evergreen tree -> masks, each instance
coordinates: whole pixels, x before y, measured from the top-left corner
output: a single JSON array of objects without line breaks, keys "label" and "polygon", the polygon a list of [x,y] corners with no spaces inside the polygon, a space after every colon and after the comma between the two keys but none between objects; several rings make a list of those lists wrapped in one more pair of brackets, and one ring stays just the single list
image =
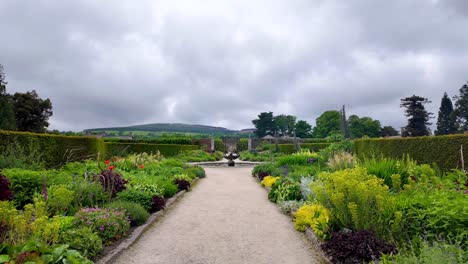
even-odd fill
[{"label": "evergreen tree", "polygon": [[453,105],[451,100],[445,92],[443,98],[442,96],[441,104],[438,115],[437,125],[437,129],[435,132],[436,135],[444,135],[456,133],[456,116],[454,112]]},{"label": "evergreen tree", "polygon": [[13,130],[16,128],[15,119],[15,115],[12,101],[10,95],[6,93],[6,84],[4,70],[3,66],[0,63],[0,130]]},{"label": "evergreen tree", "polygon": [[382,137],[386,137],[397,136],[399,135],[399,133],[394,127],[390,126],[384,126],[383,128],[382,126],[381,135]]},{"label": "evergreen tree", "polygon": [[457,120],[457,124],[461,133],[462,132],[468,131],[468,81],[467,84],[465,84],[460,88],[458,96],[455,96],[455,113]]},{"label": "evergreen tree", "polygon": [[252,120],[252,122],[254,125],[256,129],[255,134],[259,137],[263,137],[267,135],[274,135],[276,130],[273,112],[263,112],[258,115],[258,119]]},{"label": "evergreen tree", "polygon": [[39,97],[35,90],[31,92],[23,93],[15,93],[13,96],[13,102],[17,126],[18,130],[22,131],[26,131],[40,133],[44,133],[49,125],[48,120],[51,115],[52,117],[52,104],[49,98],[44,100]]},{"label": "evergreen tree", "polygon": [[300,138],[306,138],[311,137],[312,128],[310,124],[306,121],[302,120],[298,120],[295,126],[296,128],[296,136]]},{"label": "evergreen tree", "polygon": [[343,104],[343,107],[341,111],[340,112],[341,119],[340,120],[340,130],[342,134],[343,138],[350,138],[350,133],[347,119],[346,114],[345,107]]},{"label": "evergreen tree", "polygon": [[424,104],[431,103],[428,99],[419,96],[413,95],[414,96],[403,98],[401,100],[401,107],[405,108],[405,116],[408,117],[408,122],[407,126],[403,129],[403,136],[408,137],[425,136],[430,135],[430,130],[428,126],[432,124],[428,121],[432,118],[432,114],[425,109]]},{"label": "evergreen tree", "polygon": [[325,138],[335,133],[340,133],[340,125],[341,115],[339,111],[333,110],[332,111],[328,111],[324,112],[321,116],[316,119],[316,125],[314,129],[313,130],[313,136],[317,138]]}]

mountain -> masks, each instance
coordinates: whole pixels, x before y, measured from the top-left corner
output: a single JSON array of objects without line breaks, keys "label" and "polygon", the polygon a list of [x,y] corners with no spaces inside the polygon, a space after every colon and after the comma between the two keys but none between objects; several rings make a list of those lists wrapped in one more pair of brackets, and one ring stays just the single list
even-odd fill
[{"label": "mountain", "polygon": [[232,130],[222,127],[217,127],[201,125],[196,125],[177,123],[157,123],[155,124],[149,124],[121,127],[98,128],[88,129],[84,130],[84,132],[107,131],[136,131],[157,132],[180,133],[188,133],[211,134],[232,134],[237,133],[240,131]]}]

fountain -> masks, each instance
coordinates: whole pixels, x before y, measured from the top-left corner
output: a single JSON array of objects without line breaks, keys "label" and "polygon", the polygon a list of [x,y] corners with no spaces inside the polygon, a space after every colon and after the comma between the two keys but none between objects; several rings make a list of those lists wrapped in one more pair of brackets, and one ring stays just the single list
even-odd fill
[{"label": "fountain", "polygon": [[237,151],[234,151],[230,152],[226,152],[224,155],[224,159],[225,157],[228,161],[228,166],[235,166],[235,162],[234,160],[239,158],[240,155],[239,154]]}]

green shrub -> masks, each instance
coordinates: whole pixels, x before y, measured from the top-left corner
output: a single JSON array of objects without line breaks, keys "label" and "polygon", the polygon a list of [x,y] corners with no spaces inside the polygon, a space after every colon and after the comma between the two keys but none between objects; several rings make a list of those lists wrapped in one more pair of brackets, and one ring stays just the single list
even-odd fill
[{"label": "green shrub", "polygon": [[353,168],[356,166],[357,161],[355,157],[351,154],[346,152],[337,152],[328,160],[327,164],[331,171],[335,171]]},{"label": "green shrub", "polygon": [[308,151],[302,151],[289,155],[283,156],[279,158],[278,158],[276,162],[278,166],[282,166],[289,165],[287,166],[294,165],[298,165],[305,166],[313,163],[316,162],[316,161],[318,157],[317,153],[315,153]]},{"label": "green shrub", "polygon": [[223,153],[224,153],[225,149],[225,146],[222,140],[218,138],[217,137],[214,141],[215,145],[215,151],[219,151]]},{"label": "green shrub", "polygon": [[252,171],[253,176],[255,176],[259,178],[261,180],[263,180],[263,177],[268,176],[277,176],[281,175],[281,170],[277,167],[275,163],[263,163],[263,164],[256,165]]},{"label": "green shrub", "polygon": [[248,140],[250,139],[245,138],[241,138],[243,139],[240,139],[237,145],[237,151],[239,151],[239,152],[248,150]]},{"label": "green shrub", "polygon": [[106,208],[119,209],[123,209],[127,212],[131,222],[132,227],[133,226],[139,226],[145,223],[149,217],[149,214],[146,209],[139,204],[137,203],[118,200],[117,200],[103,206]]},{"label": "green shrub", "polygon": [[138,190],[132,189],[127,189],[117,194],[117,199],[123,201],[136,203],[142,206],[145,210],[150,211],[152,206],[152,195],[146,192]]},{"label": "green shrub", "polygon": [[[441,168],[447,170],[458,168],[461,168],[460,155],[460,146],[463,146],[464,149],[468,149],[468,135],[462,135],[435,136],[421,137],[404,138],[390,139],[370,139],[354,140],[354,151],[359,157],[373,155],[382,155],[386,157],[399,158],[408,155],[420,164],[430,164],[435,163]],[[468,168],[468,159],[465,158],[465,168]]]},{"label": "green shrub", "polygon": [[166,157],[175,156],[181,152],[186,151],[193,150],[197,150],[199,146],[193,145],[187,145],[165,144],[158,144],[136,143],[126,143],[106,142],[105,144],[107,156],[124,156],[125,154],[146,153],[154,153],[159,152]]},{"label": "green shrub", "polygon": [[6,150],[10,146],[21,146],[24,151],[24,155],[29,156],[35,153],[41,153],[41,157],[44,162],[49,167],[59,166],[72,161],[78,161],[91,158],[92,157],[96,157],[97,153],[101,154],[105,153],[104,142],[100,139],[93,137],[66,136],[47,134],[38,134],[25,132],[7,131],[0,131],[0,149]]},{"label": "green shrub", "polygon": [[36,192],[41,192],[43,185],[44,185],[46,176],[45,176],[44,172],[18,169],[9,169],[2,171],[9,180],[11,185],[11,190],[14,195],[14,201],[17,207],[21,208],[27,204],[33,203],[33,197]]},{"label": "green shrub", "polygon": [[64,185],[55,185],[48,188],[47,189],[48,196],[47,201],[47,205],[50,215],[62,215],[68,213],[72,210],[71,206],[74,199],[74,192],[70,190]]},{"label": "green shrub", "polygon": [[107,243],[113,240],[117,240],[125,235],[131,225],[127,217],[125,210],[119,209],[95,208],[82,208],[75,216],[75,225],[82,227],[90,227],[93,231],[97,233],[102,240]]},{"label": "green shrub", "polygon": [[103,204],[109,201],[110,193],[105,192],[101,184],[96,182],[91,182],[84,180],[78,179],[71,182],[68,186],[69,189],[74,192],[72,204],[72,209],[74,210],[69,213],[75,213],[78,209],[83,208],[87,208],[98,207]]},{"label": "green shrub", "polygon": [[[40,170],[45,168],[45,164],[42,158],[42,154],[39,149],[35,148],[32,146],[23,146],[16,142],[11,143],[13,144],[6,145],[0,153],[0,169],[11,168],[15,168],[33,170]],[[28,147],[28,149],[24,148]]]},{"label": "green shrub", "polygon": [[98,234],[93,231],[90,227],[83,227],[70,229],[60,234],[59,243],[69,245],[71,249],[74,249],[78,251],[85,257],[94,257],[100,254],[103,250],[103,243],[101,239]]},{"label": "green shrub", "polygon": [[281,178],[277,180],[276,180],[274,184],[273,184],[268,196],[269,200],[276,203],[283,201],[300,200],[301,200],[302,197],[299,183],[288,178]]},{"label": "green shrub", "polygon": [[184,172],[190,176],[191,176],[192,179],[197,178],[205,178],[206,176],[205,170],[201,167],[199,166],[194,166],[186,168]]}]

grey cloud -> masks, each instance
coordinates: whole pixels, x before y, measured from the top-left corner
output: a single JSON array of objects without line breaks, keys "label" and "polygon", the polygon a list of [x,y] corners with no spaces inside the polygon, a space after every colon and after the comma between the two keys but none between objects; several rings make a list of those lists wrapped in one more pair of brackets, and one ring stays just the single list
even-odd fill
[{"label": "grey cloud", "polygon": [[384,125],[402,126],[406,122],[398,99],[415,94],[428,97],[434,102],[428,108],[436,113],[444,90],[453,96],[467,78],[468,56],[467,1],[402,0],[390,1],[357,0],[349,2],[329,0],[257,1],[133,1],[26,1],[5,0],[0,3],[0,31],[4,40],[0,42],[0,63],[5,66],[10,92],[36,89],[42,97],[50,97],[54,106],[52,128],[80,130],[88,127],[119,126],[151,122],[181,122],[223,126],[240,129],[252,126],[250,122],[261,111],[293,114],[312,123],[321,112],[347,105],[349,114],[367,115],[381,120]]}]

